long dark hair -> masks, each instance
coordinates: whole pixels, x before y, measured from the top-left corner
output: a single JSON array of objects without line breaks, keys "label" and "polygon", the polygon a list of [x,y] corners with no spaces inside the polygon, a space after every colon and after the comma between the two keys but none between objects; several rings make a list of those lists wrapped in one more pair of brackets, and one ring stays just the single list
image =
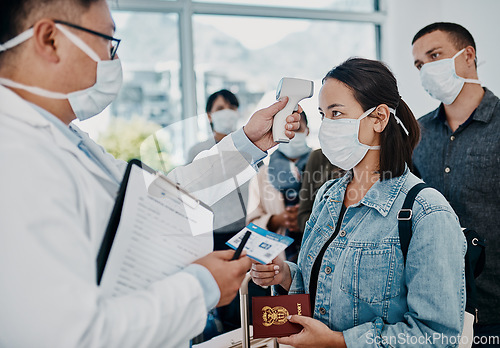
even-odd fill
[{"label": "long dark hair", "polygon": [[360,58],[351,58],[329,71],[323,79],[323,84],[326,79],[332,78],[342,82],[352,90],[355,98],[365,111],[384,103],[389,107],[395,109],[397,116],[402,122],[409,133],[407,136],[394,117],[390,117],[387,125],[380,136],[381,145],[379,170],[381,180],[388,179],[402,175],[405,170],[405,164],[413,170],[412,157],[413,151],[420,139],[420,128],[412,112],[405,102],[400,97],[395,77],[386,65],[379,61]]}]

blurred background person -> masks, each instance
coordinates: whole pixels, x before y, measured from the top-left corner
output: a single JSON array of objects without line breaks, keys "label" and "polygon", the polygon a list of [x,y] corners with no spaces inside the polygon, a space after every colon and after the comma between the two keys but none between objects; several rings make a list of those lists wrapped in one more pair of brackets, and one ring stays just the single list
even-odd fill
[{"label": "blurred background person", "polygon": [[[212,129],[213,137],[206,140],[195,145],[189,150],[188,157],[188,163],[192,161],[200,152],[211,148],[214,144],[219,142],[226,136],[237,129],[240,118],[238,111],[239,102],[235,94],[226,89],[222,89],[210,95],[207,100],[206,107],[206,113]],[[230,248],[224,243],[245,227],[246,210],[246,206],[248,199],[248,194],[249,182],[230,193],[226,202],[215,203],[215,205],[221,206],[220,213],[214,216],[214,250],[224,250]],[[207,324],[202,334],[196,337],[192,343],[199,343],[210,339],[219,334],[238,328],[240,325],[239,302],[239,295],[229,305],[215,309],[209,312],[207,320]]]},{"label": "blurred background person", "polygon": [[[206,107],[207,116],[212,128],[213,134],[213,138],[208,139],[195,145],[189,150],[188,159],[188,163],[192,161],[200,152],[211,148],[214,144],[219,142],[227,135],[236,130],[240,120],[240,116],[238,112],[239,102],[235,94],[226,89],[222,89],[208,96]],[[229,194],[230,198],[226,200],[220,214],[214,216],[214,250],[224,250],[230,248],[224,244],[229,239],[245,227],[246,207],[248,199],[248,189],[249,183],[246,183],[237,190]]]},{"label": "blurred background person", "polygon": [[213,139],[210,138],[193,146],[188,153],[188,163],[192,162],[196,155],[203,151],[211,148],[216,143],[217,143],[230,133],[236,130],[241,117],[238,112],[239,102],[235,94],[226,89],[222,89],[210,95],[206,104],[206,112],[213,134]]},{"label": "blurred background person", "polygon": [[268,165],[262,167],[257,175],[250,182],[247,223],[251,222],[267,230],[292,237],[295,242],[285,250],[287,260],[296,261],[302,238],[297,218],[302,175],[312,149],[307,145],[306,138],[309,133],[307,118],[305,112],[301,112],[301,125],[294,138],[288,143],[280,143],[278,148],[270,157]]}]

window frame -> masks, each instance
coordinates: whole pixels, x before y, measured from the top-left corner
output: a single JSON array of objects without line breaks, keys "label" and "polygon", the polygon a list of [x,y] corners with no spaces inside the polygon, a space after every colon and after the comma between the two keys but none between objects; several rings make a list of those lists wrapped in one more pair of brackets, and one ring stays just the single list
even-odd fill
[{"label": "window frame", "polygon": [[360,23],[370,23],[375,25],[375,45],[377,59],[381,59],[382,46],[382,27],[386,17],[386,12],[381,9],[381,0],[374,0],[374,11],[370,13],[341,11],[325,9],[309,9],[290,7],[282,7],[255,5],[225,4],[220,3],[200,2],[189,0],[121,0],[117,1],[110,1],[110,8],[114,11],[127,11],[169,13],[176,13],[179,19],[178,23],[180,59],[180,66],[182,105],[182,119],[197,114],[196,83],[194,61],[193,32],[193,15],[220,15],[296,19],[349,22]]}]

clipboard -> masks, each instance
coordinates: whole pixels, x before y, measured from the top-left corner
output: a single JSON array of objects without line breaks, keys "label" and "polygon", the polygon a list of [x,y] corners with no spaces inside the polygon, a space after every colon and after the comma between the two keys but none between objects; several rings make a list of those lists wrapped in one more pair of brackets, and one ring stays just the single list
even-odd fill
[{"label": "clipboard", "polygon": [[[154,180],[150,183],[149,187],[152,187],[156,183],[167,186],[176,192],[180,193],[184,204],[194,209],[200,206],[213,213],[210,207],[186,191],[170,180],[164,175],[154,170],[137,159],[132,159],[128,164],[121,184],[118,193],[105,233],[96,259],[97,267],[97,285],[100,285],[106,266],[120,223],[128,185],[132,170],[136,166],[142,170],[154,176]],[[151,194],[151,192],[148,188],[148,193]]]}]

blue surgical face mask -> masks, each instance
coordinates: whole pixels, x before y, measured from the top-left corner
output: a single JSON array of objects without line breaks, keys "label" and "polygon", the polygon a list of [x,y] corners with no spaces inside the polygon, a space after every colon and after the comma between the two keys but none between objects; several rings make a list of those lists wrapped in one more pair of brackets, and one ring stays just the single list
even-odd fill
[{"label": "blue surgical face mask", "polygon": [[307,153],[311,151],[311,148],[307,145],[306,138],[306,132],[296,133],[295,134],[294,138],[287,143],[280,143],[278,149],[281,152],[287,157],[293,159],[298,158]]},{"label": "blue surgical face mask", "polygon": [[452,104],[459,94],[463,87],[464,83],[470,83],[481,84],[480,80],[472,79],[466,79],[461,77],[456,74],[455,65],[455,59],[466,50],[464,48],[451,58],[442,59],[437,61],[431,62],[424,64],[420,70],[420,76],[422,85],[427,92],[434,98],[446,104]]},{"label": "blue surgical face mask", "polygon": [[[71,42],[77,46],[93,60],[97,62],[96,83],[92,86],[86,89],[65,94],[46,90],[35,86],[29,86],[4,78],[0,78],[0,84],[14,88],[22,89],[34,94],[53,99],[68,99],[73,111],[78,119],[81,121],[94,116],[101,112],[115,99],[121,87],[122,81],[122,68],[120,60],[116,59],[103,61],[99,57],[84,41],[60,24],[55,25]],[[0,52],[15,47],[33,36],[33,29],[29,29],[0,46]]]}]

